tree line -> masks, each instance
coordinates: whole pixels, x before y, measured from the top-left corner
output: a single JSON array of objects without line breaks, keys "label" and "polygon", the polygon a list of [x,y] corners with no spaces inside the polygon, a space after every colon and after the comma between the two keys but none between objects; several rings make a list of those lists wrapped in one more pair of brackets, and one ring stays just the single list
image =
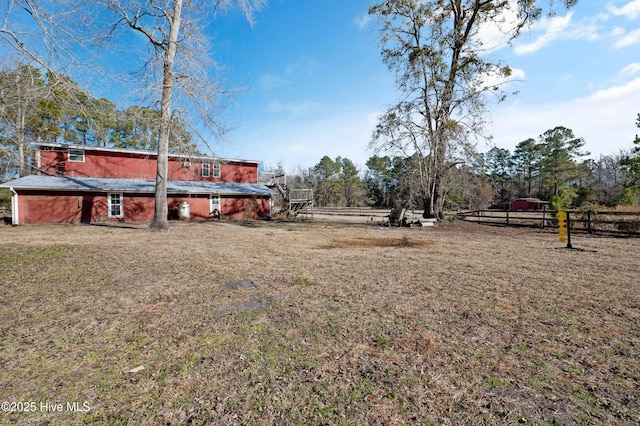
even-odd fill
[{"label": "tree line", "polygon": [[[484,153],[469,153],[467,160],[449,169],[443,180],[444,195],[443,206],[445,210],[497,208],[508,208],[509,202],[517,198],[527,197],[554,200],[554,204],[563,208],[589,206],[640,205],[640,139],[636,138],[634,148],[594,159],[585,157],[590,154],[583,150],[585,141],[570,129],[558,125],[535,138],[529,138],[517,144],[513,151],[495,146]],[[415,154],[408,156],[373,155],[368,159],[364,168],[360,169],[349,158],[324,156],[314,167],[299,169],[286,179],[290,188],[310,188],[314,190],[314,204],[319,207],[334,206],[346,207],[365,206],[418,209],[424,208],[418,164],[430,161]],[[640,127],[640,113],[636,124]]]},{"label": "tree line", "polygon": [[[495,147],[482,154],[468,148],[463,161],[459,161],[443,175],[443,209],[501,207],[517,197],[555,198],[567,207],[590,203],[608,206],[640,203],[640,141],[636,137],[634,150],[601,156],[597,159],[584,159],[589,153],[582,150],[586,141],[570,129],[558,126],[538,136],[518,143],[513,151]],[[31,174],[32,142],[64,143],[155,151],[157,147],[160,110],[134,104],[120,110],[110,99],[94,97],[68,77],[29,65],[20,65],[0,70],[0,174],[6,178]],[[372,155],[361,169],[349,158],[324,156],[316,165],[305,170],[300,169],[289,178],[290,187],[313,188],[316,206],[360,206],[424,208],[422,165],[430,163],[431,152],[423,157],[418,151],[410,155]],[[198,149],[185,124],[178,117],[171,125],[170,151],[174,153],[197,154]],[[636,124],[640,127],[640,114]]]},{"label": "tree line", "polygon": [[[565,204],[637,202],[638,146],[629,152],[588,161],[581,149],[584,143],[566,128],[555,128],[534,139],[519,144],[513,154],[496,148],[482,155],[475,152],[473,141],[483,137],[489,100],[501,101],[506,95],[504,88],[511,75],[511,68],[493,55],[487,55],[479,30],[482,25],[494,24],[500,27],[507,45],[539,19],[576,4],[577,0],[488,1],[470,0],[382,0],[370,7],[369,14],[377,24],[382,61],[394,75],[399,99],[381,115],[371,139],[371,149],[390,155],[370,157],[366,170],[359,171],[350,159],[325,157],[314,167],[300,173],[293,181],[315,189],[317,205],[342,204],[406,205],[424,209],[425,215],[442,219],[445,207],[499,205],[515,194],[554,198]],[[231,94],[211,80],[208,38],[201,30],[209,9],[197,2],[171,1],[162,4],[124,0],[101,2],[68,2],[68,9],[49,8],[49,3],[12,0],[13,8],[6,9],[0,39],[25,58],[31,59],[47,72],[40,76],[30,67],[19,67],[4,73],[0,142],[3,146],[1,164],[24,172],[28,139],[129,146],[129,142],[157,148],[156,207],[152,229],[169,229],[166,220],[166,162],[170,142],[190,139],[172,103],[174,86],[185,108],[215,134],[224,135],[226,128],[220,118],[219,100]],[[141,84],[150,82],[157,96],[158,110],[141,107],[121,110],[105,99],[93,99],[62,74],[56,73],[52,63],[81,62],[73,47],[82,46],[89,50],[121,45],[125,33],[142,37],[130,54],[143,57]],[[211,2],[214,10],[234,5],[240,9],[249,23],[267,1],[261,0]],[[20,27],[13,24],[32,18],[34,37],[23,37]],[[517,11],[517,18],[505,23],[505,14]],[[80,17],[89,21],[78,26]]]},{"label": "tree line", "polygon": [[[32,143],[60,143],[157,151],[160,110],[134,104],[120,110],[110,99],[94,97],[68,77],[51,71],[43,72],[36,66],[21,64],[14,67],[0,70],[0,177],[26,176],[31,173]],[[178,116],[173,119],[170,151],[176,153],[197,153],[198,149],[186,125]]]}]

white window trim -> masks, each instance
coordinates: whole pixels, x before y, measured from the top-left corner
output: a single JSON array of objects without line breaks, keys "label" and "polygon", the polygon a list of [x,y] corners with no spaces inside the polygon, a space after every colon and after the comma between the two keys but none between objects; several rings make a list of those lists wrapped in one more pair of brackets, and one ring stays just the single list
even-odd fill
[{"label": "white window trim", "polygon": [[[68,161],[71,162],[84,162],[85,160],[85,151],[82,149],[69,149],[68,154]],[[81,152],[81,155],[82,159],[81,160],[77,159],[72,159],[72,152],[74,152],[74,155],[79,156]]]},{"label": "white window trim", "polygon": [[[123,193],[120,193],[112,192],[107,194],[108,208],[108,217],[111,218],[123,218],[124,216],[124,202]],[[112,215],[112,207],[111,196],[113,195],[118,195],[120,200],[119,207],[120,205],[120,214],[118,215]]]},{"label": "white window trim", "polygon": [[[211,164],[209,163],[203,163],[202,166],[202,176],[205,177],[210,177],[211,175]],[[206,169],[206,174],[205,172]]]},{"label": "white window trim", "polygon": [[[216,208],[221,215],[221,199],[219,195],[217,194],[211,194],[209,198],[210,200],[210,213],[213,213]],[[217,203],[214,203],[214,199],[217,199]]]},{"label": "white window trim", "polygon": [[213,166],[213,172],[212,174],[214,178],[220,178],[221,176],[221,168],[219,163],[214,163]]}]

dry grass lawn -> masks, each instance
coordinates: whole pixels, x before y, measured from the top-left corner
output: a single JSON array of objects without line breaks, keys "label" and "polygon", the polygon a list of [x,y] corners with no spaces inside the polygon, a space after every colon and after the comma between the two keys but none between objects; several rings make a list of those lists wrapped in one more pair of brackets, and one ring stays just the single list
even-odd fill
[{"label": "dry grass lawn", "polygon": [[[234,424],[401,425],[420,424],[640,424],[640,240],[576,236],[574,246],[598,252],[564,250],[553,232],[493,227],[455,222],[424,229],[393,229],[316,220],[280,222],[173,223],[170,233],[149,233],[144,226],[0,226],[0,401],[10,402],[10,412],[0,413],[1,424]],[[227,284],[247,278],[256,285]]]}]

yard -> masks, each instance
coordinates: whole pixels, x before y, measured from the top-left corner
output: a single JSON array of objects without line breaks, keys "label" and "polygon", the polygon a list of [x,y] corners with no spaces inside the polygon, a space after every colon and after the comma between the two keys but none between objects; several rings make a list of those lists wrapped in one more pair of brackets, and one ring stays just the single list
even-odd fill
[{"label": "yard", "polygon": [[334,425],[375,424],[639,424],[640,416],[640,239],[576,236],[572,245],[591,251],[565,251],[553,231],[491,227],[457,221],[430,228],[386,228],[318,219],[310,221],[173,223],[170,233],[149,233],[144,226],[0,226],[0,400],[2,404],[1,424],[330,424]]}]

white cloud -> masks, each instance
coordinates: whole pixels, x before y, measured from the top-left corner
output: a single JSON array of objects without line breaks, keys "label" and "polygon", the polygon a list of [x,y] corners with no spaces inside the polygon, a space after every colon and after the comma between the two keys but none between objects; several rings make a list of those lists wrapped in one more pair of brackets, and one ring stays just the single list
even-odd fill
[{"label": "white cloud", "polygon": [[640,73],[640,63],[636,62],[628,65],[621,70],[620,73],[623,76],[632,76],[632,75]]},{"label": "white cloud", "polygon": [[637,131],[634,123],[638,113],[637,100],[640,96],[640,77],[625,84],[597,91],[588,96],[567,101],[533,105],[522,102],[501,108],[493,114],[494,122],[490,132],[494,135],[494,141],[498,146],[512,150],[520,142],[528,138],[536,138],[546,130],[559,126],[564,126],[573,130],[576,135],[585,139],[585,150],[590,151],[593,157],[615,153],[622,149],[629,149]]},{"label": "white cloud", "polygon": [[543,18],[531,28],[536,32],[543,32],[535,41],[525,44],[519,44],[514,48],[515,53],[521,55],[531,53],[539,50],[550,43],[566,34],[572,20],[573,12],[569,12],[565,17]]},{"label": "white cloud", "polygon": [[640,0],[634,0],[621,7],[617,7],[613,5],[609,4],[607,8],[610,13],[614,15],[620,16],[624,16],[629,19],[633,20],[640,16]]},{"label": "white cloud", "polygon": [[314,58],[305,56],[301,56],[296,62],[289,63],[286,67],[286,75],[292,75],[296,74],[300,71],[306,72],[308,74],[312,74],[313,70],[317,67],[317,63]]},{"label": "white cloud", "polygon": [[291,102],[283,103],[278,100],[274,100],[269,103],[267,107],[270,112],[282,112],[287,113],[293,115],[298,115],[312,110],[318,107],[320,105],[316,102],[310,101],[295,102]]},{"label": "white cloud", "polygon": [[618,37],[624,35],[626,31],[625,30],[624,28],[617,26],[610,31],[610,35],[614,37]]},{"label": "white cloud", "polygon": [[626,84],[621,86],[616,86],[598,91],[587,97],[585,100],[592,101],[610,101],[623,100],[628,96],[632,96],[636,98],[639,93],[640,95],[640,78],[637,78]]},{"label": "white cloud", "polygon": [[371,15],[367,13],[363,13],[355,18],[354,22],[356,26],[360,28],[360,29],[364,29],[372,19]]},{"label": "white cloud", "polygon": [[260,77],[260,85],[263,89],[267,90],[271,90],[277,88],[289,85],[290,83],[289,81],[274,75],[269,74],[265,74]]},{"label": "white cloud", "polygon": [[485,75],[479,79],[479,87],[499,87],[503,88],[507,84],[519,81],[523,81],[525,78],[525,71],[521,69],[513,68],[511,70],[511,75],[506,77],[495,73],[489,75]]},{"label": "white cloud", "polygon": [[621,37],[615,44],[615,48],[621,48],[626,47],[637,44],[640,44],[640,29],[637,29],[626,34]]},{"label": "white cloud", "polygon": [[309,154],[313,155],[318,156],[320,152],[317,145],[310,145],[306,143],[302,142],[296,142],[298,143],[293,143],[288,146],[288,152],[295,155],[309,155]]},{"label": "white cloud", "polygon": [[322,156],[327,155],[333,158],[339,156],[351,159],[358,167],[363,167],[373,152],[367,149],[375,123],[370,120],[377,115],[367,106],[343,106],[329,108],[330,114],[318,114],[306,119],[289,119],[264,121],[248,133],[244,133],[242,126],[237,132],[232,145],[226,147],[225,153],[217,153],[232,158],[259,158],[266,165],[276,164],[281,161],[286,170],[293,171],[299,166],[310,167],[318,163]]}]

